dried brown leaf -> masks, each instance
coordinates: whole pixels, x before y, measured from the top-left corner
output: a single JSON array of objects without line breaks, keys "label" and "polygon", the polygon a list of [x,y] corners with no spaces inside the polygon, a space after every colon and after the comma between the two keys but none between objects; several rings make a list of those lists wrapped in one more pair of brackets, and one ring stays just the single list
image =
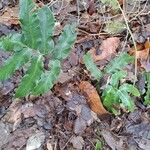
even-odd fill
[{"label": "dried brown leaf", "polygon": [[103,41],[100,47],[100,50],[102,50],[102,53],[100,55],[96,55],[96,50],[97,49],[93,48],[89,51],[91,54],[93,58],[94,62],[102,60],[108,60],[110,59],[112,55],[116,53],[116,49],[117,49],[120,43],[120,39],[117,37],[110,37],[112,38],[107,38],[107,39]]},{"label": "dried brown leaf", "polygon": [[79,84],[79,88],[83,93],[86,97],[90,106],[90,107],[92,110],[93,111],[99,115],[101,115],[108,114],[108,113],[103,106],[100,98],[96,90],[93,85],[92,85],[87,81],[83,81]]},{"label": "dried brown leaf", "polygon": [[131,55],[135,55],[135,52],[136,52],[136,56],[140,63],[142,68],[143,68],[148,72],[150,72],[150,41],[147,41],[143,44],[137,44],[137,49],[138,51],[135,51],[135,49],[136,48],[132,48],[129,52]]},{"label": "dried brown leaf", "polygon": [[0,23],[2,23],[8,25],[13,25],[11,24],[15,25],[18,25],[19,23],[19,17],[18,19],[19,11],[19,7],[17,4],[16,6],[11,8],[7,8],[6,10],[0,18]]},{"label": "dried brown leaf", "polygon": [[146,49],[150,49],[150,41],[146,41],[144,45]]}]

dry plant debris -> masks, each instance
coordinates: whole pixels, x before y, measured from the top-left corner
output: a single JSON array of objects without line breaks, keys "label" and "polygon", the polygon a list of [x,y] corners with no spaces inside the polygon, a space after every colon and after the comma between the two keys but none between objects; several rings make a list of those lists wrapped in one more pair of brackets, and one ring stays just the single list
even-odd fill
[{"label": "dry plant debris", "polygon": [[89,51],[92,55],[92,57],[95,62],[98,61],[110,60],[111,56],[116,53],[116,49],[117,49],[120,43],[120,39],[117,37],[110,37],[112,38],[108,38],[102,41],[102,43],[100,47],[101,52],[102,50],[101,54],[97,55],[96,53],[96,49],[94,48],[93,48]]},{"label": "dry plant debris", "polygon": [[92,85],[87,81],[82,81],[79,85],[79,87],[81,91],[82,92],[84,93],[87,99],[88,104],[89,102],[90,107],[92,110],[93,111],[99,115],[104,115],[109,114],[103,106],[99,95],[96,90],[94,86]]}]

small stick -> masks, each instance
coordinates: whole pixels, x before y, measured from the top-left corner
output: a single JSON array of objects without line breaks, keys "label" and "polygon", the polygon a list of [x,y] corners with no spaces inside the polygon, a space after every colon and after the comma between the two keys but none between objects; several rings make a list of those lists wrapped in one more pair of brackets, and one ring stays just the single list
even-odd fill
[{"label": "small stick", "polygon": [[137,77],[137,49],[136,42],[135,42],[133,34],[129,26],[127,18],[125,13],[124,12],[124,11],[121,7],[118,1],[116,0],[118,4],[119,8],[122,13],[124,19],[127,29],[128,30],[130,35],[132,39],[135,50],[135,66],[134,75],[135,73],[134,78],[134,85],[135,85]]}]

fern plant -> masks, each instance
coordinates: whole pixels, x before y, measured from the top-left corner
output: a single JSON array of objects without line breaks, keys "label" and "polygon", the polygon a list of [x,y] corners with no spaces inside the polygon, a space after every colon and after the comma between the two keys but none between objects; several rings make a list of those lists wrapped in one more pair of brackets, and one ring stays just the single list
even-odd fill
[{"label": "fern plant", "polygon": [[[66,25],[63,30],[62,34],[59,37],[55,43],[53,39],[53,34],[55,22],[54,16],[48,6],[43,6],[45,7],[40,8],[31,0],[20,0],[20,12],[19,17],[22,30],[21,34],[14,34],[0,39],[0,48],[6,51],[9,51],[12,55],[6,61],[0,69],[0,79],[1,81],[5,80],[9,78],[13,75],[15,71],[25,65],[26,70],[25,74],[22,79],[15,93],[15,97],[22,97],[26,96],[30,94],[35,95],[39,95],[45,93],[51,89],[58,78],[60,71],[60,65],[62,60],[66,58],[69,54],[70,50],[76,39],[75,26],[74,24]],[[46,55],[50,57],[49,64],[49,69],[46,70],[44,67],[44,60]]]},{"label": "fern plant", "polygon": [[100,0],[102,3],[107,5],[111,7],[115,10],[118,10],[119,8],[117,0]]},{"label": "fern plant", "polygon": [[106,24],[105,29],[104,27],[104,31],[110,34],[117,34],[121,33],[126,30],[126,26],[123,22],[115,21],[108,21]]},{"label": "fern plant", "polygon": [[147,89],[146,94],[144,98],[144,104],[146,105],[150,105],[150,73],[146,72],[145,73],[144,72],[147,84]]},{"label": "fern plant", "polygon": [[[121,112],[119,112],[120,109],[118,108],[121,108],[128,111],[133,111],[135,107],[134,108],[134,103],[131,97],[131,95],[136,96],[140,96],[140,93],[136,87],[131,84],[126,83],[122,83],[122,85],[119,84],[121,79],[124,79],[127,75],[127,74],[123,69],[126,65],[134,61],[133,57],[129,55],[126,53],[121,53],[105,67],[103,71],[100,71],[96,65],[94,63],[92,59],[90,53],[88,53],[84,55],[83,59],[86,67],[90,72],[94,79],[98,80],[105,74],[109,74],[110,76],[110,80],[108,84],[106,86],[102,94],[103,105],[111,112],[116,115],[117,115]],[[94,65],[94,67],[93,68],[93,63]],[[97,75],[100,74],[99,76]]]},{"label": "fern plant", "polygon": [[104,91],[103,92],[102,97],[104,106],[111,112],[116,115],[120,114],[119,110],[119,106],[120,107],[125,110],[131,111],[131,112],[133,111],[135,107],[134,108],[134,103],[132,99],[131,100],[131,95],[136,96],[140,96],[140,94],[137,88],[131,84],[126,83],[122,83],[120,86],[119,82],[120,80],[125,78],[127,74],[126,72],[121,70],[122,71],[118,71],[112,75],[109,83],[106,87]]}]

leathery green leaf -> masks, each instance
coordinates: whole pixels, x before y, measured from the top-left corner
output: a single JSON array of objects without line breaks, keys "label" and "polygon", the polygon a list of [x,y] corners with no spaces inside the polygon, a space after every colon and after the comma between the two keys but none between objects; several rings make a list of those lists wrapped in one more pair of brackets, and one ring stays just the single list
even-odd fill
[{"label": "leathery green leaf", "polygon": [[51,69],[50,71],[46,71],[46,72],[42,74],[41,78],[37,84],[37,86],[33,89],[32,94],[35,95],[39,95],[43,93],[48,92],[53,86],[56,80],[57,80],[60,73],[60,61],[56,60],[55,60],[51,62]]},{"label": "leathery green leaf", "polygon": [[40,36],[40,31],[39,20],[37,16],[37,11],[33,9],[37,8],[36,7],[36,4],[31,0],[20,0],[20,19],[22,30],[23,37],[22,39],[24,44],[25,44],[31,48],[33,49],[37,49],[40,44],[39,42]]},{"label": "leathery green leaf", "polygon": [[41,33],[41,37],[40,41],[39,50],[41,53],[46,54],[50,52],[52,52],[52,51],[54,47],[54,43],[51,37],[52,37],[54,28],[55,21],[53,13],[51,11],[48,6],[44,6],[43,8],[39,9],[38,14],[40,26]]},{"label": "leathery green leaf", "polygon": [[30,50],[26,49],[22,49],[24,50],[15,53],[14,55],[7,59],[3,66],[0,68],[0,80],[5,80],[12,76],[15,71],[16,70],[18,69],[23,65],[30,59],[31,55]]},{"label": "leathery green leaf", "polygon": [[10,35],[6,37],[2,37],[1,39],[1,43],[0,47],[3,49],[1,50],[13,52],[17,51],[21,51],[23,49],[28,47],[22,43],[21,40],[21,35],[19,34],[12,34],[14,35]]},{"label": "leathery green leaf", "polygon": [[66,25],[63,30],[62,34],[60,36],[56,45],[54,49],[54,58],[57,59],[62,60],[66,58],[69,54],[71,50],[71,48],[73,45],[75,41],[76,37],[75,26],[76,28],[75,24],[71,24],[73,25]]},{"label": "leathery green leaf", "polygon": [[40,55],[39,57],[35,56],[36,57],[32,58],[31,64],[26,73],[26,74],[21,81],[21,82],[17,90],[16,91],[15,97],[23,97],[29,94],[30,94],[30,93],[33,89],[35,87],[36,83],[40,77],[43,71],[43,65],[42,58]]}]

